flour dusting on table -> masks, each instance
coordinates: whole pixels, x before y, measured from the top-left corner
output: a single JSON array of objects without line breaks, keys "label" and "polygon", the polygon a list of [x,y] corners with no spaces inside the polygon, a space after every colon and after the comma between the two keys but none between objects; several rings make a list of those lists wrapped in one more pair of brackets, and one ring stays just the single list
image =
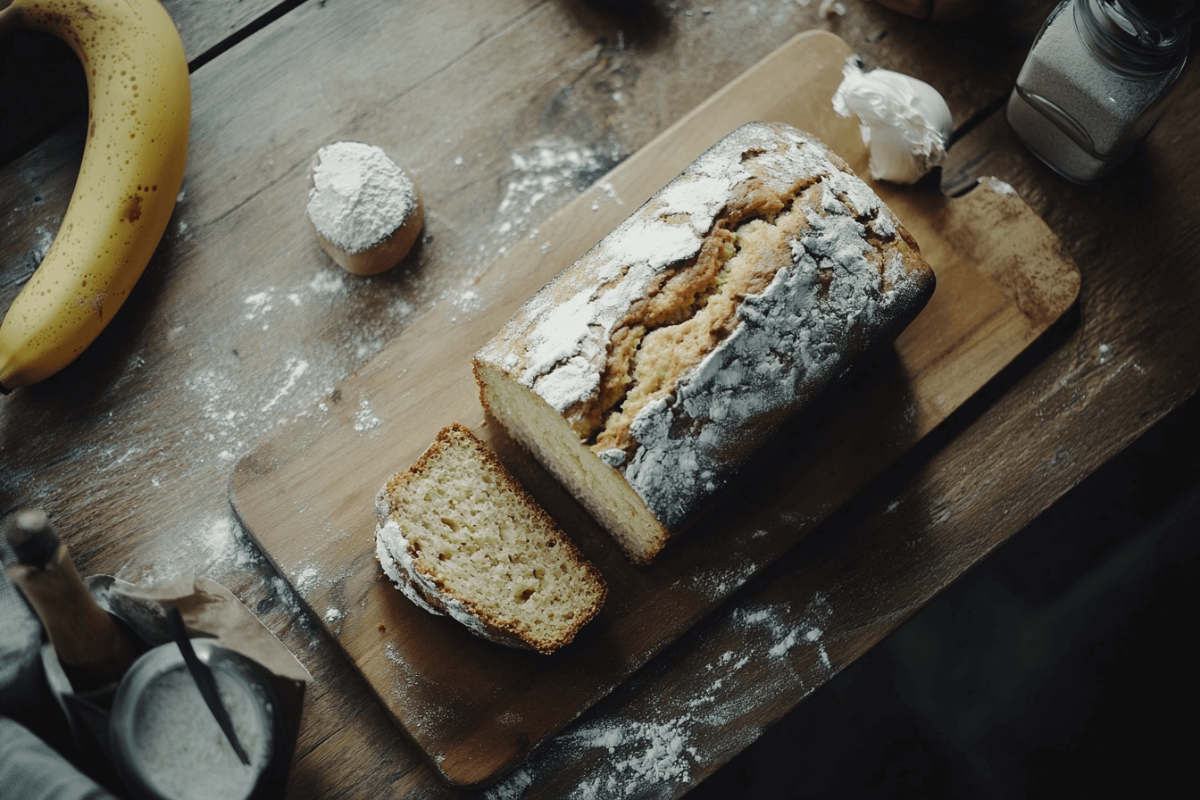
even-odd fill
[{"label": "flour dusting on table", "polygon": [[294,389],[298,382],[308,371],[310,365],[307,360],[294,357],[285,359],[284,367],[285,379],[282,386],[277,390],[275,394],[262,408],[263,413],[269,411]]},{"label": "flour dusting on table", "polygon": [[245,298],[244,303],[247,308],[245,318],[249,320],[254,320],[262,314],[272,310],[271,300],[274,289],[273,286],[270,290],[255,293]]},{"label": "flour dusting on table", "polygon": [[735,559],[730,559],[730,563],[724,567],[710,572],[699,573],[693,576],[691,583],[698,590],[711,599],[719,599],[731,593],[744,584],[758,571],[758,565],[752,562],[742,562]]},{"label": "flour dusting on table", "polygon": [[461,311],[465,313],[477,312],[483,309],[485,302],[484,296],[479,292],[473,288],[466,288],[454,299],[454,305]]},{"label": "flour dusting on table", "polygon": [[148,563],[125,563],[115,577],[135,583],[158,583],[188,574],[195,574],[221,582],[234,574],[253,571],[264,567],[267,563],[258,548],[249,538],[235,520],[228,516],[220,516],[201,521],[186,520],[176,530],[168,531],[153,540],[154,544],[147,552]]},{"label": "flour dusting on table", "polygon": [[[242,320],[258,330],[238,336],[240,348],[212,354],[185,379],[190,401],[199,406],[199,413],[192,413],[196,429],[190,437],[207,444],[223,463],[233,462],[245,454],[263,431],[303,418],[315,418],[318,423],[330,420],[317,407],[351,372],[384,347],[413,316],[415,308],[405,297],[395,297],[383,309],[341,319],[334,338],[317,339],[306,344],[284,341],[283,354],[276,363],[245,363],[281,346],[263,339],[261,349],[255,340],[276,334],[261,332],[275,322],[282,328],[294,330],[297,324],[323,324],[321,305],[353,308],[360,300],[370,303],[371,279],[347,283],[341,271],[322,267],[288,285],[271,284],[244,295]],[[353,421],[359,434],[372,435],[379,421],[372,411],[360,408]],[[463,293],[464,304],[473,309],[483,307],[483,296],[469,289]],[[189,325],[179,325],[171,333],[180,342],[190,335]],[[263,377],[252,380],[244,370],[257,369]]]},{"label": "flour dusting on table", "polygon": [[361,400],[359,409],[355,415],[354,429],[361,435],[365,434],[372,436],[376,435],[376,430],[382,423],[379,417],[374,414],[368,399]]},{"label": "flour dusting on table", "polygon": [[536,207],[547,201],[568,202],[590,186],[620,161],[622,154],[616,147],[604,148],[594,145],[583,145],[565,138],[539,140],[528,151],[511,153],[512,174],[496,212],[499,219],[498,233],[503,234],[521,231],[529,220]]}]

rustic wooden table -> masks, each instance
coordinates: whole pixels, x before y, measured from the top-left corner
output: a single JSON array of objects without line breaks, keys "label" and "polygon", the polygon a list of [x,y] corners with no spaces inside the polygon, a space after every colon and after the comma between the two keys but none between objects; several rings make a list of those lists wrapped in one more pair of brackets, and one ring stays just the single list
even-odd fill
[{"label": "rustic wooden table", "polygon": [[[919,76],[944,93],[959,131],[951,153],[958,173],[996,176],[1012,185],[1060,239],[1083,274],[1079,302],[1046,334],[858,498],[484,794],[490,798],[682,796],[1196,391],[1200,378],[1200,194],[1194,130],[1200,129],[1200,71],[1187,71],[1163,120],[1132,160],[1099,186],[1079,188],[1057,177],[1025,151],[1004,122],[1002,104],[1051,0],[1004,0],[972,23],[934,24],[908,19],[869,1],[843,0],[844,13],[822,16],[818,0],[408,0],[167,0],[192,62],[193,116],[188,169],[174,219],[148,271],[123,311],[81,359],[57,376],[0,400],[0,514],[34,503],[50,511],[84,574],[103,573],[142,583],[194,570],[228,585],[313,673],[288,794],[294,798],[456,796],[403,738],[322,624],[293,588],[324,576],[276,573],[233,518],[226,494],[234,464],[279,429],[308,417],[377,352],[425,314],[471,314],[476,276],[570,200],[703,100],[800,31],[818,27],[839,34],[866,63]],[[82,148],[86,102],[81,72],[67,48],[45,37],[20,34],[0,43],[0,156],[0,307],[6,307],[47,249],[67,204]],[[354,279],[330,263],[313,241],[295,237],[309,161],[320,144],[350,138],[381,144],[414,172],[429,207],[425,237],[403,268],[373,280]]]}]

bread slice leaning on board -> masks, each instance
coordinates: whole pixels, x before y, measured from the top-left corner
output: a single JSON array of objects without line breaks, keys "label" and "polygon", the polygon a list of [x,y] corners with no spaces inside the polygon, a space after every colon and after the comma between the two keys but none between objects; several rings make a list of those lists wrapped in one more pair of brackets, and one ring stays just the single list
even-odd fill
[{"label": "bread slice leaning on board", "polygon": [[432,445],[411,468],[392,476],[376,495],[376,554],[384,572],[414,604],[432,613],[449,615],[477,635],[502,644],[549,654],[573,640],[578,631],[600,611],[608,590],[598,570],[586,560],[546,512],[530,497],[489,448],[466,427],[456,423],[443,428]]}]

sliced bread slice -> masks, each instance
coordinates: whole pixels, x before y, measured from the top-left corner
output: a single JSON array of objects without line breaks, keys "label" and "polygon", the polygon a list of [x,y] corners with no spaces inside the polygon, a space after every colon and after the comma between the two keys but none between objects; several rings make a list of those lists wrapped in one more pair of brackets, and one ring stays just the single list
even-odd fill
[{"label": "sliced bread slice", "polygon": [[413,603],[434,614],[447,614],[478,635],[505,645],[550,653],[571,641],[581,627],[598,613],[606,597],[606,585],[597,570],[477,436],[457,422],[441,430],[434,443],[412,467],[391,477],[376,496],[376,553],[385,573]]}]

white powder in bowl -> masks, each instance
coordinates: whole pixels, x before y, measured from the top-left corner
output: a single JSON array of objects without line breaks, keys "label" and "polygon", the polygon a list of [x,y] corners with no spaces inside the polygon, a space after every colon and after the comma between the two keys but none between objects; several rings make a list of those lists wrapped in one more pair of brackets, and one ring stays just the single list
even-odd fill
[{"label": "white powder in bowl", "polygon": [[341,142],[320,148],[313,170],[313,186],[310,191],[307,212],[318,232],[331,243],[347,253],[360,253],[382,242],[401,226],[417,205],[417,195],[413,181],[378,147],[356,142]]},{"label": "white powder in bowl", "polygon": [[210,711],[186,667],[181,665],[156,677],[139,698],[134,716],[136,753],[143,777],[160,793],[175,800],[243,800],[250,795],[269,756],[270,736],[262,705],[246,682],[229,670],[213,668],[222,703],[228,712],[239,741],[250,760],[249,766],[242,763]]}]

